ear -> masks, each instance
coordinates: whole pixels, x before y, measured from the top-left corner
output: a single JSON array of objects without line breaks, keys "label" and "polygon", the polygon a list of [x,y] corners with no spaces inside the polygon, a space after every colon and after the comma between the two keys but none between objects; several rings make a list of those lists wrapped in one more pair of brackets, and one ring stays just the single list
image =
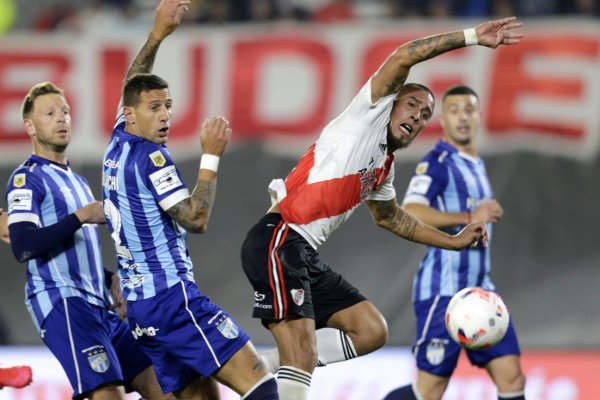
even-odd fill
[{"label": "ear", "polygon": [[35,127],[31,119],[25,119],[23,122],[23,124],[28,135],[32,138],[36,135],[36,132]]},{"label": "ear", "polygon": [[126,106],[124,106],[123,108],[123,112],[127,124],[135,124],[135,111],[132,107]]}]

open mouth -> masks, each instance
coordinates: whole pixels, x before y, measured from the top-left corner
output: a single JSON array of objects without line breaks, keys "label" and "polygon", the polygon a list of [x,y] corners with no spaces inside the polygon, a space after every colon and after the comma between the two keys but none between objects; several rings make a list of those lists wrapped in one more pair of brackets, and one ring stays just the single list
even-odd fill
[{"label": "open mouth", "polygon": [[406,136],[410,135],[413,131],[413,127],[405,123],[403,123],[399,125],[400,128],[408,134]]},{"label": "open mouth", "polygon": [[164,137],[165,136],[168,134],[169,130],[169,128],[168,127],[164,127],[160,129],[159,130],[159,135]]}]

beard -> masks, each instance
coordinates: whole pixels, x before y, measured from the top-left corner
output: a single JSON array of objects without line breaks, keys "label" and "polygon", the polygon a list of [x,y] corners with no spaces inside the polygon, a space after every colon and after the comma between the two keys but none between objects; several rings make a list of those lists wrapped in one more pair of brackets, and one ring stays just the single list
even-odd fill
[{"label": "beard", "polygon": [[391,131],[391,129],[388,125],[387,136],[387,143],[391,153],[392,153],[396,150],[407,148],[412,142],[414,138],[407,139],[403,138],[398,138],[393,135]]},{"label": "beard", "polygon": [[52,152],[57,153],[63,153],[69,145],[69,141],[63,142],[54,142],[50,140],[42,139],[41,137],[37,136],[37,140],[40,146]]}]

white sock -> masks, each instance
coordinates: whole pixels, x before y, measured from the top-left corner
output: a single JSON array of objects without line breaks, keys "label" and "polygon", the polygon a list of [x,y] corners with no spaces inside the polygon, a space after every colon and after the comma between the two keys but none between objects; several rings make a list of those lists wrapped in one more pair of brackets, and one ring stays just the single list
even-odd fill
[{"label": "white sock", "polygon": [[[328,364],[347,360],[358,357],[352,341],[350,337],[344,332],[334,328],[323,328],[316,331],[317,350],[318,356],[317,366],[324,366]],[[259,353],[267,371],[276,374],[280,365],[278,349],[276,348]]]},{"label": "white sock", "polygon": [[280,366],[279,355],[277,348],[276,348],[260,353],[260,355],[267,372],[272,372],[270,373],[276,374]]},{"label": "white sock", "polygon": [[324,366],[328,364],[347,360],[358,357],[351,338],[343,331],[333,328],[323,328],[316,331],[316,335],[318,358],[317,366]]},{"label": "white sock", "polygon": [[290,366],[281,366],[278,370],[277,377],[278,391],[280,400],[307,400],[312,374],[301,369]]}]

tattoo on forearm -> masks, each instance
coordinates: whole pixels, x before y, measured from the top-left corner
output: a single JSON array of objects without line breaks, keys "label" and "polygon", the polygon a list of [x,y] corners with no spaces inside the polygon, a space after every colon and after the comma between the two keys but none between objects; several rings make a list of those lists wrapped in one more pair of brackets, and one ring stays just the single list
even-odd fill
[{"label": "tattoo on forearm", "polygon": [[195,231],[197,228],[197,221],[203,219],[208,220],[214,201],[216,190],[216,182],[199,181],[192,194],[188,199],[182,201],[168,209],[167,212],[172,218],[184,228],[189,231]]},{"label": "tattoo on forearm", "polygon": [[138,53],[136,57],[129,68],[126,76],[126,80],[132,77],[137,74],[142,73],[151,73],[160,42],[150,36],[145,43],[142,48]]},{"label": "tattoo on forearm", "polygon": [[431,36],[411,42],[408,47],[408,52],[415,62],[416,63],[429,59],[451,50],[464,46],[464,36],[462,32],[455,32],[432,36]]},{"label": "tattoo on forearm", "polygon": [[418,225],[418,221],[408,213],[404,212],[396,203],[395,201],[375,201],[370,203],[374,205],[376,210],[376,213],[381,220],[386,221],[382,225],[388,230],[396,234],[409,240],[412,240]]}]

